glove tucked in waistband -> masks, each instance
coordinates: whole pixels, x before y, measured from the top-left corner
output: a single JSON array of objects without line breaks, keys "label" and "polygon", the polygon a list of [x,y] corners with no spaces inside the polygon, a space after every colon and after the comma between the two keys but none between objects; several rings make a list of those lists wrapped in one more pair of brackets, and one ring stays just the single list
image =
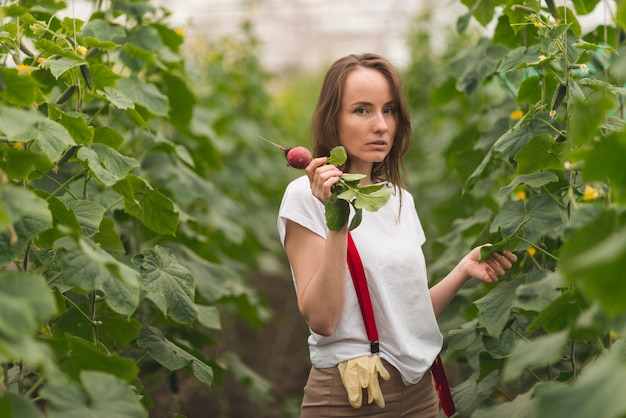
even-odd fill
[{"label": "glove tucked in waistband", "polygon": [[347,392],[349,402],[352,407],[356,409],[360,408],[362,404],[362,390],[367,388],[368,396],[368,405],[373,401],[381,408],[385,408],[385,403],[378,379],[380,377],[385,380],[390,380],[390,375],[383,365],[379,355],[377,353],[343,361],[337,366],[339,370],[343,384]]}]

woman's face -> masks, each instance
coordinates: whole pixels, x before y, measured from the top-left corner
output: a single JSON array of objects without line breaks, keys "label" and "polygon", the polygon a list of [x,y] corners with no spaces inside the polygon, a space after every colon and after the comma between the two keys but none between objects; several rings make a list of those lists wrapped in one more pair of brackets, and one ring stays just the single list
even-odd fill
[{"label": "woman's face", "polygon": [[338,117],[338,132],[340,141],[350,157],[350,172],[369,172],[373,163],[383,161],[390,151],[396,134],[397,119],[393,96],[389,82],[381,72],[369,68],[357,67],[348,76],[345,82],[344,92]]}]

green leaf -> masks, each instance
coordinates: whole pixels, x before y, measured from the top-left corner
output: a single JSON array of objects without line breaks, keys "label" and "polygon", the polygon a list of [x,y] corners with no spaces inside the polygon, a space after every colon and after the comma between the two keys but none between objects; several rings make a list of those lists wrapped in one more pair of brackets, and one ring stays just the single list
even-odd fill
[{"label": "green leaf", "polygon": [[41,324],[48,321],[57,312],[55,300],[47,285],[45,279],[41,275],[27,272],[14,271],[10,272],[0,273],[0,336],[16,338],[35,334]]},{"label": "green leaf", "polygon": [[147,350],[151,358],[169,370],[178,370],[184,368],[189,368],[196,378],[208,386],[210,386],[213,380],[213,369],[200,360],[166,339],[158,329],[150,326],[143,326],[139,334],[137,341],[138,346]]},{"label": "green leaf", "polygon": [[451,392],[458,411],[463,415],[467,416],[469,411],[470,411],[486,397],[485,392],[497,385],[499,381],[499,375],[498,371],[493,371],[492,373],[480,380],[478,380],[478,372],[474,373],[460,384],[452,388]]},{"label": "green leaf", "polygon": [[20,134],[13,137],[13,141],[26,142],[31,140],[35,140],[43,152],[51,162],[57,161],[68,147],[76,144],[74,140],[64,126],[56,122],[48,119],[44,119],[33,124]]},{"label": "green leaf", "polygon": [[[586,222],[578,222],[579,226],[577,230],[573,231],[561,249],[560,258],[561,271],[569,282],[578,284],[587,293],[601,304],[606,311],[612,315],[626,311],[623,301],[626,297],[626,282],[623,278],[623,273],[626,269],[626,232],[618,220],[616,209],[603,208],[590,217],[584,214]],[[578,212],[573,217],[577,218]]]},{"label": "green leaf", "polygon": [[342,146],[337,146],[330,150],[330,155],[327,160],[327,164],[335,165],[336,166],[340,166],[344,164],[347,160],[347,154],[345,148]]},{"label": "green leaf", "polygon": [[7,391],[0,397],[0,416],[8,418],[45,418],[36,405],[28,398],[19,394]]},{"label": "green leaf", "polygon": [[91,64],[89,68],[93,79],[94,91],[104,90],[115,87],[117,80],[121,78],[121,76],[113,71],[109,66],[103,64],[95,63],[96,64]]},{"label": "green leaf", "polygon": [[[136,319],[123,317],[113,311],[105,304],[100,302],[96,304],[95,311],[95,318],[98,323],[98,341],[99,345],[104,346],[111,354],[127,347],[127,345],[136,339],[141,325]],[[85,317],[84,312],[88,312],[92,310],[92,305],[86,302],[69,309],[61,315],[51,325],[52,336],[72,336],[81,338],[87,341],[93,340],[93,324],[89,319]],[[66,341],[56,345],[58,351],[65,353],[65,348],[69,343]],[[119,377],[124,377],[124,375],[119,375]]]},{"label": "green leaf", "polygon": [[479,325],[479,321],[476,319],[463,324],[460,328],[450,330],[447,335],[448,347],[449,350],[462,350],[470,346],[476,339],[478,335],[477,326]]},{"label": "green leaf", "polygon": [[561,292],[563,293],[555,298],[536,316],[531,324],[527,327],[529,331],[533,331],[541,329],[547,332],[556,332],[572,326],[580,315],[587,307],[587,303],[582,296],[579,290],[574,289]]},{"label": "green leaf", "polygon": [[508,382],[513,380],[520,376],[528,367],[545,367],[559,360],[563,354],[568,337],[568,331],[563,331],[539,337],[533,340],[517,340],[511,355],[506,362],[502,372],[503,381]]},{"label": "green leaf", "polygon": [[119,89],[110,86],[106,86],[101,90],[97,88],[96,93],[103,96],[117,108],[123,110],[130,109],[134,109],[135,105],[131,99],[127,96]]},{"label": "green leaf", "polygon": [[393,192],[394,188],[386,188],[377,192],[369,194],[361,192],[357,193],[356,197],[353,203],[356,209],[364,209],[368,211],[374,212],[378,210],[385,205],[388,201]]},{"label": "green leaf", "polygon": [[61,368],[67,375],[73,379],[78,380],[82,371],[87,370],[105,372],[125,381],[130,382],[137,377],[139,371],[137,365],[134,360],[121,357],[116,353],[107,353],[100,350],[91,343],[84,339],[74,335],[69,335],[62,337],[49,340],[47,343],[56,348],[57,354],[57,358]]},{"label": "green leaf", "polygon": [[350,203],[342,199],[340,199],[333,193],[326,202],[325,207],[325,216],[327,225],[330,230],[339,230],[347,224],[350,212]]},{"label": "green leaf", "polygon": [[[548,195],[536,195],[526,201],[518,200],[505,202],[491,224],[490,228],[490,232],[497,232],[500,228],[504,238],[514,235],[520,228],[523,232],[526,240],[533,243],[540,239],[542,235],[552,231],[562,224],[561,210],[557,203]],[[524,249],[524,243],[522,243],[519,249]]]},{"label": "green leaf", "polygon": [[541,170],[563,170],[564,166],[564,162],[562,157],[568,150],[566,143],[559,143],[555,142],[552,136],[548,134],[541,134],[532,139],[531,141],[518,151],[514,158],[517,163],[517,170],[518,174],[529,174],[537,172]]},{"label": "green leaf", "polygon": [[82,229],[83,234],[88,237],[91,237],[98,232],[99,228],[104,216],[106,209],[101,205],[95,202],[87,200],[68,200],[66,203],[68,209],[72,211],[76,217]]},{"label": "green leaf", "polygon": [[362,209],[355,209],[355,213],[348,227],[348,230],[351,231],[358,227],[361,223],[362,221]]},{"label": "green leaf", "polygon": [[138,78],[134,77],[130,78],[123,78],[118,81],[118,88],[124,92],[127,97],[131,99],[135,103],[144,107],[150,112],[155,115],[164,117],[168,115],[169,105],[169,101],[168,97],[161,93],[157,87],[154,84],[148,83]]},{"label": "green leaf", "polygon": [[272,385],[269,381],[242,362],[240,358],[233,352],[229,352],[224,355],[224,360],[228,369],[236,380],[248,385],[248,392],[252,401],[258,404],[267,399],[272,390]]},{"label": "green leaf", "polygon": [[36,99],[37,89],[36,83],[32,75],[20,75],[15,69],[0,68],[0,86],[6,86],[6,88],[0,88],[0,98],[9,103],[18,107],[32,107]]},{"label": "green leaf", "polygon": [[523,281],[523,279],[518,278],[513,280],[499,284],[486,295],[474,302],[478,310],[478,318],[481,324],[483,324],[488,334],[494,337],[498,337],[504,328],[509,319],[509,315],[516,297],[516,289]]},{"label": "green leaf", "polygon": [[610,351],[606,350],[600,358],[582,371],[579,378],[571,384],[555,384],[544,389],[538,393],[539,406],[537,418],[599,417],[616,418],[626,416],[626,399],[623,395],[623,389],[626,385],[626,352],[623,339],[619,339],[613,346]]},{"label": "green leaf", "polygon": [[126,211],[131,215],[137,218],[146,226],[157,233],[170,235],[174,235],[178,226],[179,217],[178,213],[175,209],[172,201],[157,190],[153,189],[145,180],[133,175],[129,175],[114,185],[114,190],[124,197]]},{"label": "green leaf", "polygon": [[222,328],[221,325],[220,315],[217,307],[213,306],[200,305],[196,305],[198,313],[198,323],[203,326],[210,329],[220,330]]},{"label": "green leaf", "polygon": [[[60,112],[59,118],[54,119],[59,123],[69,132],[75,143],[88,145],[92,143],[94,135],[94,127],[87,124],[87,122],[82,114],[71,115],[63,112]],[[49,112],[53,105],[48,104]]]},{"label": "green leaf", "polygon": [[[75,68],[83,64],[85,61],[62,57],[58,59],[47,59],[44,63],[45,68],[49,69],[52,75],[57,79],[58,79],[67,71],[73,68]],[[60,52],[63,54],[65,52]]]},{"label": "green leaf", "polygon": [[88,240],[81,238],[76,239],[68,236],[55,241],[55,249],[57,249],[60,266],[63,270],[63,276],[65,283],[88,292],[95,291],[100,291],[104,293],[106,303],[115,311],[123,315],[130,316],[138,306],[140,289],[140,274],[117,260]]},{"label": "green leaf", "polygon": [[502,45],[493,44],[486,38],[481,38],[474,46],[464,49],[461,53],[451,64],[453,73],[459,73],[458,81],[456,85],[459,90],[464,91],[469,94],[475,91],[482,83],[486,79],[495,73],[501,58],[508,52],[508,48]]},{"label": "green leaf", "polygon": [[531,187],[535,188],[539,188],[545,185],[553,182],[557,182],[559,178],[555,173],[547,171],[549,172],[537,172],[530,174],[525,174],[517,176],[510,184],[500,189],[500,198],[503,198],[510,194],[511,191],[522,184],[525,184]]},{"label": "green leaf", "polygon": [[91,147],[80,147],[76,155],[77,159],[85,163],[84,165],[89,168],[91,172],[100,182],[106,186],[112,186],[124,178],[133,170],[139,167],[139,163],[136,159],[122,155],[112,148],[106,145],[98,143],[94,143]]},{"label": "green leaf", "polygon": [[623,204],[626,203],[626,170],[624,170],[624,157],[626,154],[626,136],[622,131],[608,136],[599,141],[591,151],[586,159],[584,169],[582,173],[583,177],[586,181],[609,181],[611,185],[617,201]]},{"label": "green leaf", "polygon": [[97,48],[107,50],[113,50],[117,49],[120,45],[119,43],[108,41],[103,41],[96,38],[92,36],[84,36],[81,41],[82,45],[89,48]]},{"label": "green leaf", "polygon": [[41,390],[41,395],[46,401],[46,410],[48,418],[137,418],[148,417],[148,413],[140,403],[138,395],[132,386],[116,377],[107,373],[96,371],[81,371],[80,376],[80,383],[68,384],[64,382],[53,382]]},{"label": "green leaf", "polygon": [[83,28],[83,37],[92,37],[97,38],[100,42],[107,41],[119,44],[126,42],[126,29],[120,24],[109,22],[102,19],[94,18],[89,21]]},{"label": "green leaf", "polygon": [[98,228],[98,232],[92,237],[95,243],[101,248],[116,258],[119,259],[126,254],[126,250],[119,234],[115,230],[115,225],[112,219],[108,218],[103,218]]},{"label": "green leaf", "polygon": [[518,418],[537,418],[538,401],[533,393],[532,389],[525,393],[517,396],[512,401],[502,403],[489,407],[483,407],[475,411],[472,415],[473,418],[513,417]]},{"label": "green leaf", "polygon": [[602,124],[608,112],[613,109],[615,105],[613,99],[602,92],[597,91],[587,97],[586,100],[576,99],[573,101],[568,131],[568,139],[575,144],[588,144],[595,138],[598,129]]},{"label": "green leaf", "polygon": [[104,126],[95,127],[94,134],[93,143],[100,143],[106,145],[115,150],[119,150],[120,146],[124,143],[125,139],[122,134],[118,131],[112,128]]},{"label": "green leaf", "polygon": [[28,243],[39,234],[52,226],[52,216],[48,208],[46,201],[36,196],[32,192],[16,186],[7,185],[0,187],[0,214],[4,214],[0,220],[0,266],[11,262],[14,258],[24,257]]},{"label": "green leaf", "polygon": [[194,301],[195,289],[195,282],[190,271],[181,265],[170,250],[161,246],[157,246],[152,249],[145,250],[143,254],[134,256],[131,260],[141,273],[145,297],[153,301],[163,314],[179,323],[188,324],[194,321],[198,314]]}]

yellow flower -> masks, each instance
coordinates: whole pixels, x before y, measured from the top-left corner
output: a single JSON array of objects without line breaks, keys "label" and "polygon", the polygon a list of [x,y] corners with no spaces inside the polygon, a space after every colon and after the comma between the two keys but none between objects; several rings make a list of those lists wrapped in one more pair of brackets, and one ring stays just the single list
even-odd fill
[{"label": "yellow flower", "polygon": [[546,60],[548,57],[544,55],[541,55],[537,58],[539,58],[539,62]]},{"label": "yellow flower", "polygon": [[533,258],[536,253],[536,249],[533,247],[529,247],[527,250],[528,254]]},{"label": "yellow flower", "polygon": [[517,120],[521,119],[524,115],[524,113],[522,110],[518,109],[510,113],[509,117],[513,120]]},{"label": "yellow flower", "polygon": [[31,75],[32,71],[34,70],[32,66],[21,64],[17,67],[18,72],[20,72],[20,74]]},{"label": "yellow flower", "polygon": [[37,58],[37,62],[39,67],[42,68],[45,66],[46,60],[46,59],[42,57],[38,57],[40,58]]},{"label": "yellow flower", "polygon": [[87,53],[87,48],[83,46],[78,46],[76,49],[79,54],[84,55]]},{"label": "yellow flower", "polygon": [[586,185],[584,190],[583,197],[583,201],[590,201],[594,200],[599,197],[599,193],[598,189],[588,185]]},{"label": "yellow flower", "polygon": [[612,330],[611,330],[609,334],[611,340],[613,341],[617,340],[618,336],[616,332]]},{"label": "yellow flower", "polygon": [[543,27],[543,24],[540,22],[536,21],[532,23],[534,24],[533,25],[538,28]]},{"label": "yellow flower", "polygon": [[519,191],[516,193],[516,197],[520,200],[526,200],[527,196],[526,197],[526,192],[522,190],[523,191]]},{"label": "yellow flower", "polygon": [[25,147],[24,146],[22,142],[17,142],[13,143],[12,147],[17,150],[21,150]]},{"label": "yellow flower", "polygon": [[178,27],[175,31],[176,34],[182,37],[184,35],[185,29],[182,27]]}]

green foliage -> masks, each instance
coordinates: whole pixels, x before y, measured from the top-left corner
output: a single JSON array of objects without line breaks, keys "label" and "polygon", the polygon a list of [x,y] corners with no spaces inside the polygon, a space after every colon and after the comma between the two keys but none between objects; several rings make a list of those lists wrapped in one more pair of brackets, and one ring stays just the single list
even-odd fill
[{"label": "green foliage", "polygon": [[[615,388],[626,386],[623,337],[626,332],[626,317],[624,276],[626,256],[623,161],[625,138],[623,107],[624,67],[622,63],[624,20],[623,4],[617,2],[616,21],[584,33],[577,17],[591,13],[599,1],[575,1],[572,8],[556,7],[553,1],[487,2],[462,1],[468,12],[458,20],[456,38],[440,56],[422,47],[429,37],[418,28],[412,36],[413,60],[405,75],[414,116],[417,145],[409,158],[409,170],[417,182],[411,184],[428,236],[438,237],[427,246],[433,281],[442,276],[470,247],[489,242],[494,245],[483,249],[482,256],[505,248],[517,252],[519,261],[503,280],[494,285],[474,283],[462,291],[440,321],[447,334],[447,363],[459,373],[453,380],[453,393],[462,416],[487,417],[513,416],[544,417],[624,417],[626,408]],[[473,28],[497,23],[491,37]]]},{"label": "green foliage", "polygon": [[256,43],[248,25],[242,28],[243,39],[226,39],[197,48],[190,60],[183,57],[183,33],[167,25],[168,11],[141,0],[132,2],[113,0],[103,10],[101,1],[87,20],[60,16],[67,3],[54,1],[27,2],[7,1],[0,9],[0,203],[0,411],[2,417],[78,416],[147,417],[152,402],[142,383],[159,374],[183,370],[211,387],[217,374],[231,373],[235,379],[251,387],[258,403],[270,397],[269,383],[253,372],[227,348],[216,346],[223,325],[243,320],[259,325],[270,316],[260,296],[245,281],[251,270],[271,269],[272,251],[278,248],[273,220],[284,180],[274,175],[283,158],[271,155],[253,133],[267,129],[275,121],[265,89],[268,78],[256,59]]}]

